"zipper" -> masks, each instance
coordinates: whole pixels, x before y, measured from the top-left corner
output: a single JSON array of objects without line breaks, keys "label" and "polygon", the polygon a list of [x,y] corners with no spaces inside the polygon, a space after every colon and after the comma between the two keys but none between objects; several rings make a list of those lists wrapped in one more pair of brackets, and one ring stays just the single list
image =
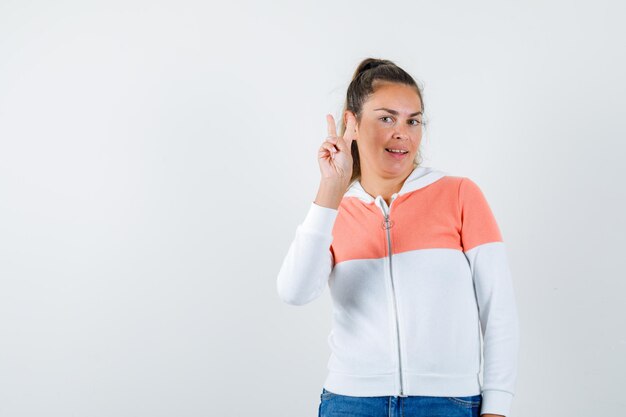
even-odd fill
[{"label": "zipper", "polygon": [[395,317],[396,332],[399,373],[400,391],[400,397],[409,397],[404,392],[401,349],[398,313],[397,302],[392,270],[392,251],[390,235],[390,229],[393,225],[393,223],[390,219],[390,212],[393,202],[398,195],[398,193],[393,193],[388,209],[385,200],[379,195],[376,199],[380,203],[379,206],[383,212],[384,218],[383,227],[386,231],[388,248],[389,266],[389,270],[392,288],[393,301]]}]

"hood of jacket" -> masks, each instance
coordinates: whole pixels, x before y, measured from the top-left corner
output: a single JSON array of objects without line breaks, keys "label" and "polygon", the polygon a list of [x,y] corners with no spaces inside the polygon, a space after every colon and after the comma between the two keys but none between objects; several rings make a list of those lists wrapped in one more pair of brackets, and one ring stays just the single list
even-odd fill
[{"label": "hood of jacket", "polygon": [[[434,182],[447,175],[449,175],[445,172],[431,167],[423,166],[416,166],[405,181],[399,192],[393,194],[396,197],[416,190],[424,187]],[[360,180],[353,182],[344,195],[344,197],[356,197],[366,203],[373,203],[378,196],[372,196],[365,191],[362,186]]]}]

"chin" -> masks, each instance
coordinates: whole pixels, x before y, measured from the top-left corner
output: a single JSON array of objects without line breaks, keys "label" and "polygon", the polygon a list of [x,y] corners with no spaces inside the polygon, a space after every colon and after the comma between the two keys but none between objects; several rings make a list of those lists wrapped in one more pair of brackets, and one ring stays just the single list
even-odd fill
[{"label": "chin", "polygon": [[384,167],[382,167],[382,171],[386,172],[392,175],[400,175],[405,173],[408,171],[413,169],[414,165],[411,160],[411,162],[407,163],[402,163],[404,164],[392,167],[388,166]]}]

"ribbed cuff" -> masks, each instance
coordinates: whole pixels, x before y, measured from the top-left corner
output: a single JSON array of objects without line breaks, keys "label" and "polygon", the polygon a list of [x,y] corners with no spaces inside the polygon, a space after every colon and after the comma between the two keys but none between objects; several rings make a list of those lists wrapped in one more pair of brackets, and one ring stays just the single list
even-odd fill
[{"label": "ribbed cuff", "polygon": [[510,413],[511,404],[514,396],[509,392],[497,390],[484,390],[482,393],[482,402],[480,415],[487,414],[492,414],[501,415],[508,417]]},{"label": "ribbed cuff", "polygon": [[305,230],[328,235],[332,234],[333,225],[338,214],[338,209],[334,209],[317,205],[316,203],[312,202],[308,212],[301,226]]}]

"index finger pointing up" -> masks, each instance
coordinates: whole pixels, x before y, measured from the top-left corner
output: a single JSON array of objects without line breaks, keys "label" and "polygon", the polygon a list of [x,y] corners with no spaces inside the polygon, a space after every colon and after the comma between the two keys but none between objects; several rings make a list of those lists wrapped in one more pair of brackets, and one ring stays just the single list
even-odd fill
[{"label": "index finger pointing up", "polygon": [[327,114],[326,116],[328,127],[328,136],[335,137],[337,136],[337,132],[335,122],[333,117],[331,114]]}]

